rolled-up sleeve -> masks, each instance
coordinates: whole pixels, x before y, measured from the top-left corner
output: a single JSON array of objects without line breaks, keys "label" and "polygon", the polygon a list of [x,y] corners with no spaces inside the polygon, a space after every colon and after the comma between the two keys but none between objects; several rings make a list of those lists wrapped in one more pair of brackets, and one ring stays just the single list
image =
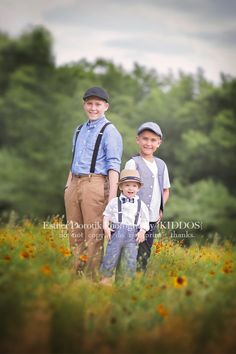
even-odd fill
[{"label": "rolled-up sleeve", "polygon": [[104,148],[106,152],[106,167],[107,171],[112,170],[116,171],[119,173],[120,172],[120,168],[123,149],[122,137],[121,136],[117,129],[112,125],[109,125],[105,132],[106,135],[104,140],[105,144]]}]

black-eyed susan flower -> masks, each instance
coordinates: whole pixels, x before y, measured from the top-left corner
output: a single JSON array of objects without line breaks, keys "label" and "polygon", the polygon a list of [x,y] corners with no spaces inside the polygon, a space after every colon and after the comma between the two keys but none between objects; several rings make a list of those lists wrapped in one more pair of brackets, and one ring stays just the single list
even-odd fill
[{"label": "black-eyed susan flower", "polygon": [[71,256],[71,251],[68,249],[62,246],[61,246],[59,250],[59,251],[64,257],[68,257]]},{"label": "black-eyed susan flower", "polygon": [[81,256],[80,254],[79,260],[83,262],[87,262],[88,258],[88,256],[84,254],[82,254]]},{"label": "black-eyed susan flower", "polygon": [[160,253],[162,248],[163,248],[163,246],[162,242],[156,242],[155,245],[155,253],[158,254]]},{"label": "black-eyed susan flower", "polygon": [[3,258],[5,261],[10,262],[11,261],[11,257],[9,255],[5,255]]},{"label": "black-eyed susan flower", "polygon": [[67,249],[65,249],[63,253],[64,257],[68,257],[71,256],[71,251]]},{"label": "black-eyed susan flower", "polygon": [[26,251],[22,251],[20,254],[20,258],[23,259],[29,259],[30,257],[30,256],[29,252]]},{"label": "black-eyed susan flower", "polygon": [[175,288],[181,288],[186,286],[187,284],[187,278],[184,276],[176,276],[178,277],[174,277],[174,284]]},{"label": "black-eyed susan flower", "polygon": [[226,274],[232,273],[233,271],[232,266],[228,265],[224,265],[222,269],[222,272]]}]

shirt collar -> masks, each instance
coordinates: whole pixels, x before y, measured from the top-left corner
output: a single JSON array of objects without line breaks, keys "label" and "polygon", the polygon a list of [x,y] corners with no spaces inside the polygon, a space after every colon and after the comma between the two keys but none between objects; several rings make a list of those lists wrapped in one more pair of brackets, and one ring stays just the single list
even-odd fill
[{"label": "shirt collar", "polygon": [[[119,197],[120,201],[122,198],[127,198],[122,192]],[[134,197],[135,201],[139,199],[139,196],[137,195]]]},{"label": "shirt collar", "polygon": [[107,117],[103,116],[95,120],[88,120],[87,125],[87,127],[91,128],[95,128],[96,126],[101,124],[101,123],[105,122],[106,118]]}]

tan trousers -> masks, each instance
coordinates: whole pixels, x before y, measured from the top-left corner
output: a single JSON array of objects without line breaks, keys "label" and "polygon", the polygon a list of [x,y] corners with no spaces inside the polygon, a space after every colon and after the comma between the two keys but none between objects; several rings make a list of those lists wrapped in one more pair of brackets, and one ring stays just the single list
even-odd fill
[{"label": "tan trousers", "polygon": [[102,223],[103,215],[102,215],[108,201],[109,187],[109,182],[107,176],[97,175],[93,175],[89,176],[83,176],[81,177],[73,176],[71,181],[68,187],[65,191],[65,205],[70,245],[74,258],[74,267],[76,272],[83,270],[89,275],[95,277],[99,270],[103,255],[103,232]]}]

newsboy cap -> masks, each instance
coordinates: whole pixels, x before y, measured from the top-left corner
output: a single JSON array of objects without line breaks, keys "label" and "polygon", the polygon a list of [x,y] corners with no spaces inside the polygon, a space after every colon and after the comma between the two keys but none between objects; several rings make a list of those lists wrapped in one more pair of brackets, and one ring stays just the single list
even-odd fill
[{"label": "newsboy cap", "polygon": [[138,135],[142,133],[145,130],[149,130],[153,132],[161,138],[163,137],[162,131],[161,130],[158,124],[157,124],[153,122],[148,122],[144,123],[138,128],[137,133]]},{"label": "newsboy cap", "polygon": [[120,174],[120,178],[118,184],[119,185],[125,182],[136,182],[142,186],[143,186],[143,184],[141,180],[140,175],[138,171],[134,169],[135,170],[129,169],[123,169]]},{"label": "newsboy cap", "polygon": [[109,99],[108,93],[102,88],[98,87],[93,87],[91,88],[90,88],[84,93],[83,100],[87,99],[89,97],[94,96],[106,101],[107,103]]}]

